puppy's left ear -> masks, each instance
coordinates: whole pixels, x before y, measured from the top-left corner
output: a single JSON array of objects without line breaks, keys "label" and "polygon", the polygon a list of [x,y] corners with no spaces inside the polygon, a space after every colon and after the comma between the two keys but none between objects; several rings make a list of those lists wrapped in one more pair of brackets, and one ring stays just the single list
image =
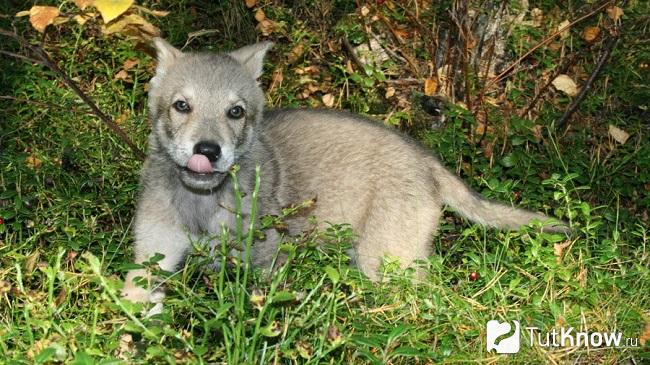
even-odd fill
[{"label": "puppy's left ear", "polygon": [[263,60],[268,50],[273,46],[273,42],[266,41],[264,42],[260,42],[252,45],[246,46],[231,52],[227,54],[237,61],[243,66],[244,66],[253,78],[256,79],[260,77],[263,70]]}]

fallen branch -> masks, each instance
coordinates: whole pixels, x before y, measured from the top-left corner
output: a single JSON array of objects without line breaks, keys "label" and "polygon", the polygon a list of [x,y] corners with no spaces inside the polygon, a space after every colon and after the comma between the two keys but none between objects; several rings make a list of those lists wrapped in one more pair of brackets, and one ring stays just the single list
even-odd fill
[{"label": "fallen branch", "polygon": [[555,124],[555,129],[561,129],[576,110],[599,75],[604,65],[608,59],[617,42],[620,37],[620,33],[618,30],[614,30],[607,40],[603,48],[603,50],[599,58],[597,63],[592,72],[577,96],[561,117],[558,120]]},{"label": "fallen branch", "polygon": [[0,29],[0,35],[12,38],[18,42],[22,46],[29,50],[37,58],[35,59],[9,52],[3,51],[3,54],[14,57],[23,61],[34,62],[44,65],[56,74],[69,88],[73,90],[82,101],[87,104],[95,115],[125,143],[140,160],[144,160],[146,156],[130,139],[128,136],[109,116],[102,112],[89,96],[85,94],[73,80],[56,64],[42,48],[32,45],[16,33]]},{"label": "fallen branch", "polygon": [[502,80],[520,63],[530,55],[536,50],[541,47],[549,43],[559,35],[563,32],[569,29],[578,23],[592,16],[607,6],[612,4],[612,0],[607,0],[585,15],[575,20],[569,24],[557,30],[542,41],[533,47],[523,55],[516,60],[505,69],[498,75],[494,78],[484,87],[486,90],[496,83]]}]

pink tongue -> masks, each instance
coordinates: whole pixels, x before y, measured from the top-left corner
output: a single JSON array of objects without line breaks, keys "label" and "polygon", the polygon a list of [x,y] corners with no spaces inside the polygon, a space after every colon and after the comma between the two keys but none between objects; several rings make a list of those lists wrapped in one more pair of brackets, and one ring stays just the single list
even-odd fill
[{"label": "pink tongue", "polygon": [[209,173],[213,172],[212,165],[209,160],[205,155],[199,154],[193,154],[187,163],[187,168],[193,172],[202,173]]}]

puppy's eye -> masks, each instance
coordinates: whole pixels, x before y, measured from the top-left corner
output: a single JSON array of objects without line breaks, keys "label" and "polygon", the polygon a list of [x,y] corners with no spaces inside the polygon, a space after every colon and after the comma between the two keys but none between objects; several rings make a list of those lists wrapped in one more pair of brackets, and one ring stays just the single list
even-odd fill
[{"label": "puppy's eye", "polygon": [[243,107],[239,106],[234,106],[228,110],[228,116],[233,119],[239,119],[243,117],[245,113],[245,111]]},{"label": "puppy's eye", "polygon": [[188,113],[192,110],[191,109],[188,103],[182,100],[178,100],[173,103],[173,105],[174,109],[180,113]]}]

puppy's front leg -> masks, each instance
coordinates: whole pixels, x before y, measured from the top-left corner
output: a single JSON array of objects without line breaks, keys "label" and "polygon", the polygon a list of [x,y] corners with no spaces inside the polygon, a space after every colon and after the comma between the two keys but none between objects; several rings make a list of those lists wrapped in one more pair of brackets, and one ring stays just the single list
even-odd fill
[{"label": "puppy's front leg", "polygon": [[[165,256],[158,264],[161,269],[167,271],[174,271],[180,264],[191,247],[188,235],[182,227],[176,220],[173,213],[174,209],[171,205],[161,204],[164,200],[147,197],[146,191],[142,197],[136,213],[135,232],[135,263],[141,264],[158,253]],[[123,297],[134,302],[144,302],[161,303],[165,295],[163,289],[157,286],[156,279],[145,269],[136,269],[129,272],[126,277],[124,288],[122,292]],[[146,288],[137,285],[134,281],[138,276],[144,278],[148,284]]]}]

